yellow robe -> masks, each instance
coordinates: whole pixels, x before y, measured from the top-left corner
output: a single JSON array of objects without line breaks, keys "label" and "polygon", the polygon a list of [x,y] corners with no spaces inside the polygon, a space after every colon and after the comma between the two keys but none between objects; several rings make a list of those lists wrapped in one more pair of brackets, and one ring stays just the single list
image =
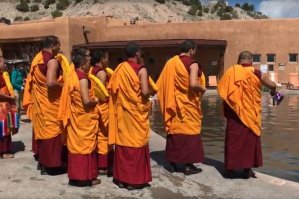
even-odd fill
[{"label": "yellow robe", "polygon": [[[109,150],[108,145],[108,121],[109,112],[108,105],[108,101],[106,102],[99,102],[99,105],[98,103],[97,108],[100,114],[99,121],[99,130],[97,136],[97,152],[100,154],[107,154]],[[95,88],[95,82],[91,81],[91,85],[92,87],[91,89],[92,91],[94,86]],[[93,68],[94,67],[91,67],[90,72],[90,74]]]},{"label": "yellow robe", "polygon": [[[201,110],[201,94],[195,92],[191,90],[189,85],[190,79],[189,74],[184,65],[178,56],[175,56],[169,60],[164,67],[157,82],[158,89],[157,94],[163,116],[167,134],[176,134],[195,135],[200,134],[201,128],[202,111]],[[197,80],[202,84],[204,84],[201,77]]]},{"label": "yellow robe", "polygon": [[261,82],[259,78],[254,74],[254,67],[244,67],[240,65],[234,65],[226,71],[220,80],[218,84],[218,92],[220,96],[234,111],[243,123],[250,129],[258,136],[260,136],[261,132]]},{"label": "yellow robe", "polygon": [[10,76],[8,72],[6,71],[4,71],[3,74],[3,78],[4,78],[9,92],[10,96],[14,96],[12,97],[16,96],[14,94],[14,90],[12,84],[10,80]]},{"label": "yellow robe", "polygon": [[[59,110],[58,119],[62,120],[67,129],[67,146],[70,153],[75,154],[91,154],[95,150],[96,146],[96,136],[98,132],[98,125],[99,115],[98,111],[95,107],[88,110],[84,108],[80,91],[80,82],[77,75],[75,70],[70,72],[70,75],[64,85],[62,94],[60,107]],[[90,97],[93,97],[91,90],[90,91]]]},{"label": "yellow robe", "polygon": [[[64,129],[62,123],[57,119],[61,93],[61,89],[53,89],[49,91],[46,84],[46,78],[39,69],[38,65],[43,64],[43,57],[40,51],[34,58],[31,65],[31,69],[29,75],[27,76],[25,88],[24,93],[23,105],[27,110],[27,114],[31,120],[33,127],[35,135],[35,139],[48,139],[53,138],[57,136],[62,133]],[[62,77],[58,78],[62,81]]]},{"label": "yellow robe", "polygon": [[113,74],[110,79],[109,83],[107,87],[110,93],[109,104],[109,122],[108,143],[122,146],[131,147],[143,147],[148,144],[149,134],[149,113],[151,106],[151,102],[147,99],[143,99],[141,95],[141,87],[139,79],[137,75],[131,66],[127,62],[123,62],[116,68]]}]

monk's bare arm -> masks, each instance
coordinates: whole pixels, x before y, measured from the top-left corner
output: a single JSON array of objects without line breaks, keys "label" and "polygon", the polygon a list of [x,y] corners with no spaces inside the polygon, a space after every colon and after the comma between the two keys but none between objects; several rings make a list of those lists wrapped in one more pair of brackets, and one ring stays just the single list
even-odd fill
[{"label": "monk's bare arm", "polygon": [[276,83],[270,80],[267,74],[262,74],[261,79],[261,81],[263,85],[268,87],[269,88],[270,88],[272,93],[275,92],[276,88]]},{"label": "monk's bare arm", "polygon": [[46,83],[48,88],[60,88],[64,85],[60,83],[57,80],[57,73],[59,65],[58,66],[58,61],[56,59],[52,59],[48,62],[47,67],[47,72]]},{"label": "monk's bare arm", "polygon": [[106,87],[106,83],[107,75],[105,71],[103,70],[99,71],[97,74],[97,78],[102,82],[105,87]]},{"label": "monk's bare arm", "polygon": [[88,81],[87,79],[81,79],[80,82],[80,91],[83,104],[86,107],[93,107],[97,105],[99,101],[98,98],[95,97],[95,99],[91,99],[89,96]]},{"label": "monk's bare arm", "polygon": [[199,83],[198,78],[198,73],[199,67],[197,63],[193,63],[190,67],[190,86],[194,91],[199,92],[205,92],[206,90],[206,88]]},{"label": "monk's bare arm", "polygon": [[141,92],[143,97],[148,98],[150,94],[149,87],[148,78],[149,80],[148,76],[147,69],[144,67],[140,69],[138,76],[141,83]]}]

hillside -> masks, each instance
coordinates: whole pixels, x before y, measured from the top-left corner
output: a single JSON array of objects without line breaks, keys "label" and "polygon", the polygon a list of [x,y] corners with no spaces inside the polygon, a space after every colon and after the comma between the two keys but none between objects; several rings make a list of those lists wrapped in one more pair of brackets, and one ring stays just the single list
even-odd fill
[{"label": "hillside", "polygon": [[[36,20],[49,19],[60,16],[108,16],[119,19],[146,21],[159,23],[187,21],[206,20],[212,20],[247,19],[251,19],[268,18],[261,13],[255,12],[253,8],[247,5],[228,6],[224,0],[212,1],[206,5],[201,5],[201,3],[196,0],[20,0],[2,0],[0,3],[0,16],[10,20],[12,24],[16,21]],[[18,11],[17,8],[24,11]]]}]

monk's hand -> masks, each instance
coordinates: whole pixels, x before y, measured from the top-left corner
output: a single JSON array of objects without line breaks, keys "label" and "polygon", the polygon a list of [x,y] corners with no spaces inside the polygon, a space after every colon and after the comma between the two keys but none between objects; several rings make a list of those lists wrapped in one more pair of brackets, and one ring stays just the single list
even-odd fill
[{"label": "monk's hand", "polygon": [[96,96],[94,99],[95,103],[99,103],[99,100]]},{"label": "monk's hand", "polygon": [[203,96],[207,90],[207,88],[203,87],[202,88],[201,92],[202,94]]},{"label": "monk's hand", "polygon": [[273,96],[276,94],[276,90],[274,89],[273,88],[270,92],[270,95]]},{"label": "monk's hand", "polygon": [[14,102],[15,104],[16,98],[17,97],[14,97],[10,96],[9,101],[9,103],[13,104]]},{"label": "monk's hand", "polygon": [[149,86],[150,95],[152,95],[152,96],[156,94],[156,91],[150,87]]}]

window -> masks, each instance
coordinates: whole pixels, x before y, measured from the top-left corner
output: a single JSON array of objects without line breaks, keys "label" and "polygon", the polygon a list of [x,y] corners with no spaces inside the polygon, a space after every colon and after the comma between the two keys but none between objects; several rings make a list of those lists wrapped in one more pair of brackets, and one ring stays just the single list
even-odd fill
[{"label": "window", "polygon": [[274,65],[273,64],[269,64],[268,67],[268,71],[274,71]]},{"label": "window", "polygon": [[289,62],[293,62],[293,63],[298,61],[298,54],[289,54]]},{"label": "window", "polygon": [[260,63],[261,55],[259,54],[253,54],[253,62]]},{"label": "window", "polygon": [[274,61],[275,63],[275,58],[276,58],[275,54],[267,54],[267,62],[273,63]]}]

